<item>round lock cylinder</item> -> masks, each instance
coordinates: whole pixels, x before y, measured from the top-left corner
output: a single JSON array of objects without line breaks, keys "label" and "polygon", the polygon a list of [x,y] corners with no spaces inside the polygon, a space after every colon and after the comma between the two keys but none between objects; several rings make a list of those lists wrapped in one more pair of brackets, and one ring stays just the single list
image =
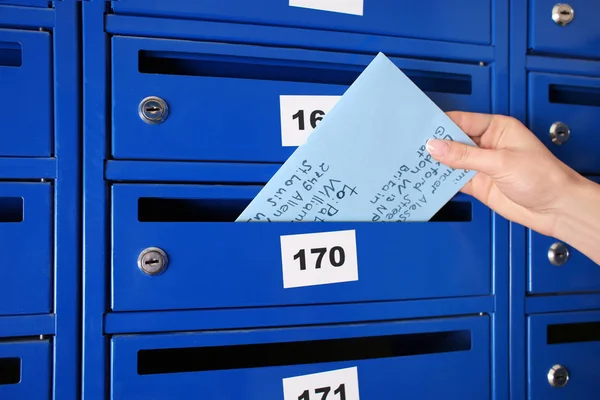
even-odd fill
[{"label": "round lock cylinder", "polygon": [[567,369],[563,366],[559,364],[555,364],[549,371],[547,375],[548,383],[553,387],[558,387],[556,388],[564,387],[568,383],[569,379],[569,373]]},{"label": "round lock cylinder", "polygon": [[554,122],[551,126],[549,131],[550,137],[553,143],[557,145],[561,145],[565,143],[569,140],[570,136],[570,128],[565,123],[559,122]]},{"label": "round lock cylinder", "polygon": [[167,119],[169,111],[168,105],[165,100],[159,97],[154,96],[150,96],[143,99],[140,103],[138,107],[138,113],[141,119],[145,122],[149,124],[159,124],[163,122]]},{"label": "round lock cylinder", "polygon": [[158,275],[162,273],[166,270],[168,263],[168,258],[166,253],[162,249],[155,247],[150,247],[143,250],[138,257],[137,261],[138,267],[141,271],[148,275]]},{"label": "round lock cylinder", "polygon": [[549,247],[548,254],[548,258],[551,264],[555,266],[561,266],[565,264],[568,260],[570,255],[569,248],[565,244],[560,242],[556,242]]},{"label": "round lock cylinder", "polygon": [[560,26],[565,26],[572,22],[574,18],[574,9],[568,4],[559,3],[554,6],[552,10],[552,18],[555,23]]}]

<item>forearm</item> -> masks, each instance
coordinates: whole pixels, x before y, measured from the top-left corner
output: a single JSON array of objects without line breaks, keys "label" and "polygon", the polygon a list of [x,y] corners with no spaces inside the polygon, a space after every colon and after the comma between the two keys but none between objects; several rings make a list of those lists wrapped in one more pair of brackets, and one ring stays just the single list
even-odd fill
[{"label": "forearm", "polygon": [[575,248],[596,263],[600,265],[600,185],[593,182],[587,179],[579,179],[565,195],[566,200],[557,217],[557,222],[553,236]]}]

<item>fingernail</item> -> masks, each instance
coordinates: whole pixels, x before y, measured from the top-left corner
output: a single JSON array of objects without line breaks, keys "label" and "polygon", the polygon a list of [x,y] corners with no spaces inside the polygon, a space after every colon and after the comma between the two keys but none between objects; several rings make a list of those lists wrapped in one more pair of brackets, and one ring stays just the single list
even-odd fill
[{"label": "fingernail", "polygon": [[429,139],[426,144],[426,148],[431,155],[440,157],[446,155],[448,152],[450,147],[448,142],[443,140],[435,139]]}]

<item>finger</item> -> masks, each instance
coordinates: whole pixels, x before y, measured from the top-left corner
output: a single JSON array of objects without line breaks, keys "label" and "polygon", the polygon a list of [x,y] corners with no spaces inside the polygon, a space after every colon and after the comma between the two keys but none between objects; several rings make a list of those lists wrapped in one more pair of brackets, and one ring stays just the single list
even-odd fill
[{"label": "finger", "polygon": [[485,134],[489,130],[495,115],[488,114],[457,111],[452,111],[446,113],[451,120],[463,131],[469,136],[473,138],[477,138]]},{"label": "finger", "polygon": [[460,191],[465,194],[471,196],[473,196],[473,185],[472,180],[469,180],[461,189]]},{"label": "finger", "polygon": [[427,142],[426,147],[430,154],[438,161],[446,165],[456,169],[463,169],[479,171],[489,175],[493,175],[497,171],[501,169],[502,165],[501,152],[494,150],[485,149],[453,141],[435,139],[431,139]]}]

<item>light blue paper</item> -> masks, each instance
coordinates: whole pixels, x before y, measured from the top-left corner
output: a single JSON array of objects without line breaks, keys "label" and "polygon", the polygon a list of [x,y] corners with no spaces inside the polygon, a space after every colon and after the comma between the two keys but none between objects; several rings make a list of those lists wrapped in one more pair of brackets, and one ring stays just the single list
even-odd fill
[{"label": "light blue paper", "polygon": [[306,142],[295,151],[237,219],[237,221],[285,221],[289,222],[342,221],[375,221],[380,222],[429,221],[474,175],[475,171],[455,170],[437,162],[430,156],[425,147],[427,140],[435,137],[475,145],[472,140],[381,52],[371,62],[312,133]]}]

